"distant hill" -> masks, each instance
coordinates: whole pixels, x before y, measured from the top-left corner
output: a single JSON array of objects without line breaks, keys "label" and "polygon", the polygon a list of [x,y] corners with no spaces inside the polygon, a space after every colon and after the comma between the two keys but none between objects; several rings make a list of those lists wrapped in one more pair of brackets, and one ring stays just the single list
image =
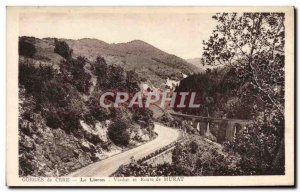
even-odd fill
[{"label": "distant hill", "polygon": [[217,68],[217,66],[205,65],[203,66],[202,62],[201,64],[201,58],[194,58],[190,59],[186,59],[187,62],[193,65],[198,68],[198,69],[200,72],[204,72],[207,70],[205,69],[210,69]]},{"label": "distant hill", "polygon": [[[135,40],[130,42],[124,43],[110,44],[97,39],[83,38],[78,40],[62,39],[59,40],[64,40],[73,50],[73,57],[80,56],[84,56],[90,60],[94,60],[99,56],[103,57],[109,65],[113,64],[121,66],[126,70],[135,70],[139,75],[141,77],[150,84],[152,84],[157,87],[166,82],[167,77],[174,80],[179,80],[183,77],[182,73],[187,75],[198,72],[198,68],[181,58],[171,54],[169,54],[147,43],[140,40]],[[40,39],[32,37],[26,37],[28,41],[29,41],[35,45],[37,49],[37,53],[35,54],[35,58],[41,60],[41,62],[48,62],[55,66],[63,58],[54,52],[54,38],[48,38]]]},{"label": "distant hill", "polygon": [[65,40],[73,50],[74,55],[78,56],[83,55],[89,59],[94,60],[97,56],[101,56],[105,59],[108,64],[115,64],[123,67],[127,70],[134,70],[142,77],[150,83],[156,86],[160,86],[169,77],[175,80],[182,78],[182,73],[186,74],[190,74],[198,72],[198,68],[192,65],[181,58],[174,55],[169,54],[145,42],[140,40],[136,40],[126,43],[109,44],[105,42],[95,39],[81,39],[79,40]]},{"label": "distant hill", "polygon": [[190,59],[186,59],[186,61],[190,63],[191,64],[192,64],[197,67],[200,68],[204,67],[203,66],[201,63],[201,58],[194,58]]}]

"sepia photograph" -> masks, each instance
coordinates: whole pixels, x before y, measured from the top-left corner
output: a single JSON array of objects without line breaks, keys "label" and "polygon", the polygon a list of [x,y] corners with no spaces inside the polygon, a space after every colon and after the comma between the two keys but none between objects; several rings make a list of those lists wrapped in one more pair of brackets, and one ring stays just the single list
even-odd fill
[{"label": "sepia photograph", "polygon": [[6,174],[8,186],[294,186],[294,181],[294,14],[294,7],[7,7],[7,166]]}]

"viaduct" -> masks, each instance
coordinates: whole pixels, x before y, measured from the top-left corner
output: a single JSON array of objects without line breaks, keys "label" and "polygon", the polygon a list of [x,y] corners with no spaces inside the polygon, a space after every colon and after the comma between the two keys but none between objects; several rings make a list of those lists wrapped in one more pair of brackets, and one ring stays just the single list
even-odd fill
[{"label": "viaduct", "polygon": [[238,132],[252,122],[251,120],[233,119],[228,119],[218,118],[208,117],[189,115],[179,113],[171,112],[170,111],[170,115],[179,122],[184,123],[182,122],[186,122],[188,123],[193,127],[197,129],[200,134],[201,135],[211,140],[216,142],[221,143],[225,141],[231,141]]}]

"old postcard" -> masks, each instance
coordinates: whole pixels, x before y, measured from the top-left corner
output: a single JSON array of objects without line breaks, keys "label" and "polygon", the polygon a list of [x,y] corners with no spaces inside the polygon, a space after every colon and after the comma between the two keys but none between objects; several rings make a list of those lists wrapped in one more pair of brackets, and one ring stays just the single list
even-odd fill
[{"label": "old postcard", "polygon": [[7,7],[7,149],[6,174],[8,186],[188,186],[294,186],[294,178],[294,11],[294,7]]}]

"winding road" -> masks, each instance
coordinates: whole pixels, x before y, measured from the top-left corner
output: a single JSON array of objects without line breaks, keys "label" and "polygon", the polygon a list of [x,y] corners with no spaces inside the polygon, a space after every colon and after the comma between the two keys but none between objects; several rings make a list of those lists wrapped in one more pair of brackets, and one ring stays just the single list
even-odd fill
[{"label": "winding road", "polygon": [[127,164],[130,162],[130,158],[134,156],[134,159],[139,159],[177,140],[179,135],[179,133],[177,130],[170,128],[157,124],[155,124],[154,131],[159,135],[155,139],[147,143],[137,147],[124,152],[118,154],[101,161],[91,164],[76,171],[68,175],[70,177],[105,177],[109,176],[113,173],[123,164]]}]

